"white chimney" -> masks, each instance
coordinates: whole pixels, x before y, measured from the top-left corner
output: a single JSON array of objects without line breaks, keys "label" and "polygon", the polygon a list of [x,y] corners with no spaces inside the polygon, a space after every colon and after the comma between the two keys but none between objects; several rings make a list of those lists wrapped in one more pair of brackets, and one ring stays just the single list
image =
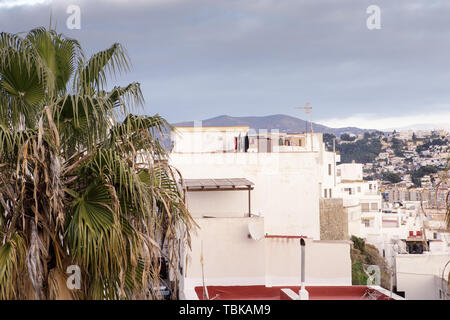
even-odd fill
[{"label": "white chimney", "polygon": [[299,300],[309,300],[309,293],[305,288],[305,241],[302,237],[300,240],[301,250],[301,288],[299,292]]}]

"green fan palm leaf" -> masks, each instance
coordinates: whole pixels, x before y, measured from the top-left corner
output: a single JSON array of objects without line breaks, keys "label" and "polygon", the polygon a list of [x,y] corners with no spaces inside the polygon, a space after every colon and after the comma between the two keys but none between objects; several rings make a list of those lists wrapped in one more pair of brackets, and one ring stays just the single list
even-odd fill
[{"label": "green fan palm leaf", "polygon": [[[52,299],[60,297],[79,299],[127,299],[160,298],[159,293],[151,288],[159,287],[160,280],[159,272],[161,256],[168,258],[173,274],[177,274],[178,245],[189,240],[189,230],[195,225],[184,204],[182,193],[177,183],[181,176],[166,163],[167,156],[158,139],[172,127],[160,116],[138,116],[129,114],[130,110],[143,105],[144,101],[139,83],[134,82],[127,85],[108,88],[108,79],[129,69],[129,62],[125,50],[117,43],[87,59],[78,42],[50,30],[36,28],[23,37],[5,32],[0,35],[0,299]],[[72,290],[62,284],[69,265],[77,265],[81,272],[81,288]],[[176,293],[177,278],[171,279]]]}]

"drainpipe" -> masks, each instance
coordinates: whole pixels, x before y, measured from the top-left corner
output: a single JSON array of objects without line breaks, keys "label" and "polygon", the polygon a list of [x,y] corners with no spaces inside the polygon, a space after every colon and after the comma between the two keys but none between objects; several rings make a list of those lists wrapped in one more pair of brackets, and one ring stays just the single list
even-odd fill
[{"label": "drainpipe", "polygon": [[336,187],[336,148],[335,141],[336,143],[336,138],[334,138],[333,141],[333,154],[334,170],[334,187]]},{"label": "drainpipe", "polygon": [[300,240],[301,250],[301,288],[299,292],[299,300],[309,300],[309,294],[307,290],[305,288],[305,241],[302,237]]}]

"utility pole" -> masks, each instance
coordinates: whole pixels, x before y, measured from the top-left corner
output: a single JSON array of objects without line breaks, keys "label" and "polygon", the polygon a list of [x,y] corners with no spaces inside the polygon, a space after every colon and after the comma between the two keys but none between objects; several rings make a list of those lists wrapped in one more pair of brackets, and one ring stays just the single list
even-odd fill
[{"label": "utility pole", "polygon": [[[311,141],[311,151],[313,151],[313,137],[312,118],[312,107],[308,106],[311,104],[308,102],[302,107],[294,107],[294,109],[301,109],[305,110],[305,113],[310,115],[310,123]],[[307,120],[305,120],[305,133],[306,137],[305,142],[307,138],[307,131],[308,133],[307,126]]]}]

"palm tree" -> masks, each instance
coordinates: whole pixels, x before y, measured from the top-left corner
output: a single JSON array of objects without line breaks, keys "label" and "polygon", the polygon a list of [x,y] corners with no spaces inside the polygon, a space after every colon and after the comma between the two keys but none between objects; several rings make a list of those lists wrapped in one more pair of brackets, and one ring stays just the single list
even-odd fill
[{"label": "palm tree", "polygon": [[[0,33],[0,299],[134,299],[159,298],[158,288],[161,256],[168,260],[176,295],[177,274],[180,246],[190,245],[189,230],[195,224],[186,209],[178,183],[179,173],[167,164],[167,156],[157,137],[172,128],[164,119],[157,115],[151,117],[128,114],[131,110],[142,105],[143,99],[139,84],[132,83],[124,87],[107,87],[107,80],[111,77],[129,70],[129,60],[124,49],[118,44],[87,58],[78,42],[49,29],[37,28],[24,35]],[[70,290],[67,285],[67,267],[77,265],[81,273],[79,289]]]}]

